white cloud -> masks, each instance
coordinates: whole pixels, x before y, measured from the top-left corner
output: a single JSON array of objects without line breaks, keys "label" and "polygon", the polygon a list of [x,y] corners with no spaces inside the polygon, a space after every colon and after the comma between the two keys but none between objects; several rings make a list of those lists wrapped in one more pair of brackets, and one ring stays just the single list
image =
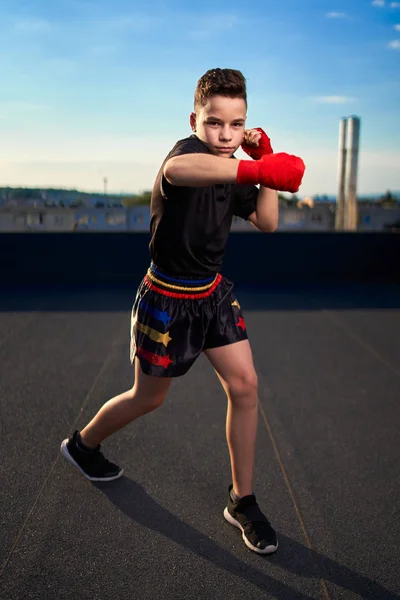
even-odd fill
[{"label": "white cloud", "polygon": [[49,32],[52,28],[52,24],[48,21],[41,19],[29,18],[27,19],[19,19],[14,22],[14,30],[15,32],[27,34],[32,33],[44,33]]},{"label": "white cloud", "polygon": [[342,12],[330,12],[326,13],[326,15],[327,18],[336,19],[343,19],[347,18],[347,17],[346,13]]},{"label": "white cloud", "polygon": [[320,97],[315,97],[314,100],[319,103],[330,104],[344,104],[352,102],[356,101],[355,100],[355,98],[346,96],[318,96]]},{"label": "white cloud", "polygon": [[400,40],[394,40],[390,42],[389,41],[388,46],[389,48],[397,50],[400,50]]},{"label": "white cloud", "polygon": [[393,8],[400,8],[400,2],[391,2],[390,7]]},{"label": "white cloud", "polygon": [[396,31],[400,31],[400,24],[396,24],[394,27]]},{"label": "white cloud", "polygon": [[385,4],[385,0],[373,0],[372,2],[372,6],[383,7]]}]

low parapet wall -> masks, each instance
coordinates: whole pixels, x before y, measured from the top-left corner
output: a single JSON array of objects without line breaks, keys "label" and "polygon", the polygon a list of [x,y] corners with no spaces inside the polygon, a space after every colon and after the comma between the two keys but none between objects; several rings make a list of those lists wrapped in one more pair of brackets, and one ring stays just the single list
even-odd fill
[{"label": "low parapet wall", "polygon": [[[230,235],[227,247],[223,273],[237,283],[267,284],[272,281],[372,280],[400,281],[400,233],[277,232],[273,234],[236,232]],[[0,261],[1,283],[101,283],[138,283],[148,266],[150,261],[148,245],[150,240],[149,233],[76,233],[4,233],[0,235]]]}]

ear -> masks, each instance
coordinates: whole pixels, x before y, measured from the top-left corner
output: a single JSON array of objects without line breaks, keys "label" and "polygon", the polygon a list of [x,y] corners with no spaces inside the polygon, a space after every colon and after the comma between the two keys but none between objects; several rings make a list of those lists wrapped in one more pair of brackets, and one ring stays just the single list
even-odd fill
[{"label": "ear", "polygon": [[196,129],[196,115],[193,111],[190,115],[190,126],[191,128],[195,133]]}]

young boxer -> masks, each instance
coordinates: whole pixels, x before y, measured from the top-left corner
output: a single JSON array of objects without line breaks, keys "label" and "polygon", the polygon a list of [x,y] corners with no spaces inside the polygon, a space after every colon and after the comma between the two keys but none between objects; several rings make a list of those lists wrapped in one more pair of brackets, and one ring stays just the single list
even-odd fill
[{"label": "young boxer", "polygon": [[[224,515],[230,523],[241,530],[244,542],[253,551],[263,554],[273,553],[278,546],[276,533],[257,503],[253,490],[253,472],[258,410],[257,379],[243,315],[231,282],[221,275],[225,247],[234,214],[241,217],[263,232],[274,232],[278,223],[278,205],[277,190],[297,192],[306,167],[300,158],[284,153],[274,154],[268,136],[261,128],[246,130],[247,97],[245,80],[241,72],[231,69],[211,69],[198,80],[194,98],[194,109],[190,116],[191,135],[177,142],[162,164],[154,185],[151,202],[151,264],[140,285],[132,308],[130,358],[135,370],[134,387],[108,401],[85,427],[61,443],[62,454],[91,481],[109,481],[120,477],[124,470],[105,459],[100,446],[103,440],[135,419],[159,407],[165,399],[173,378],[185,375],[202,351],[218,375],[228,399],[226,433],[230,456],[232,482]],[[252,160],[236,160],[233,154],[241,146]]]}]

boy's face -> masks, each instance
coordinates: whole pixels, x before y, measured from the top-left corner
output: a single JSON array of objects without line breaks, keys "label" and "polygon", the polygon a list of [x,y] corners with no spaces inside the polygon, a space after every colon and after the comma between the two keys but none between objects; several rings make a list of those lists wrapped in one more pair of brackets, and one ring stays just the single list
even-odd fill
[{"label": "boy's face", "polygon": [[197,109],[196,113],[191,113],[190,118],[190,124],[192,129],[196,134],[199,139],[205,143],[213,154],[222,157],[230,158],[232,155],[242,143],[245,129],[246,113],[246,105],[245,100],[238,98],[234,98],[219,96],[213,96],[208,100],[206,105]]}]

